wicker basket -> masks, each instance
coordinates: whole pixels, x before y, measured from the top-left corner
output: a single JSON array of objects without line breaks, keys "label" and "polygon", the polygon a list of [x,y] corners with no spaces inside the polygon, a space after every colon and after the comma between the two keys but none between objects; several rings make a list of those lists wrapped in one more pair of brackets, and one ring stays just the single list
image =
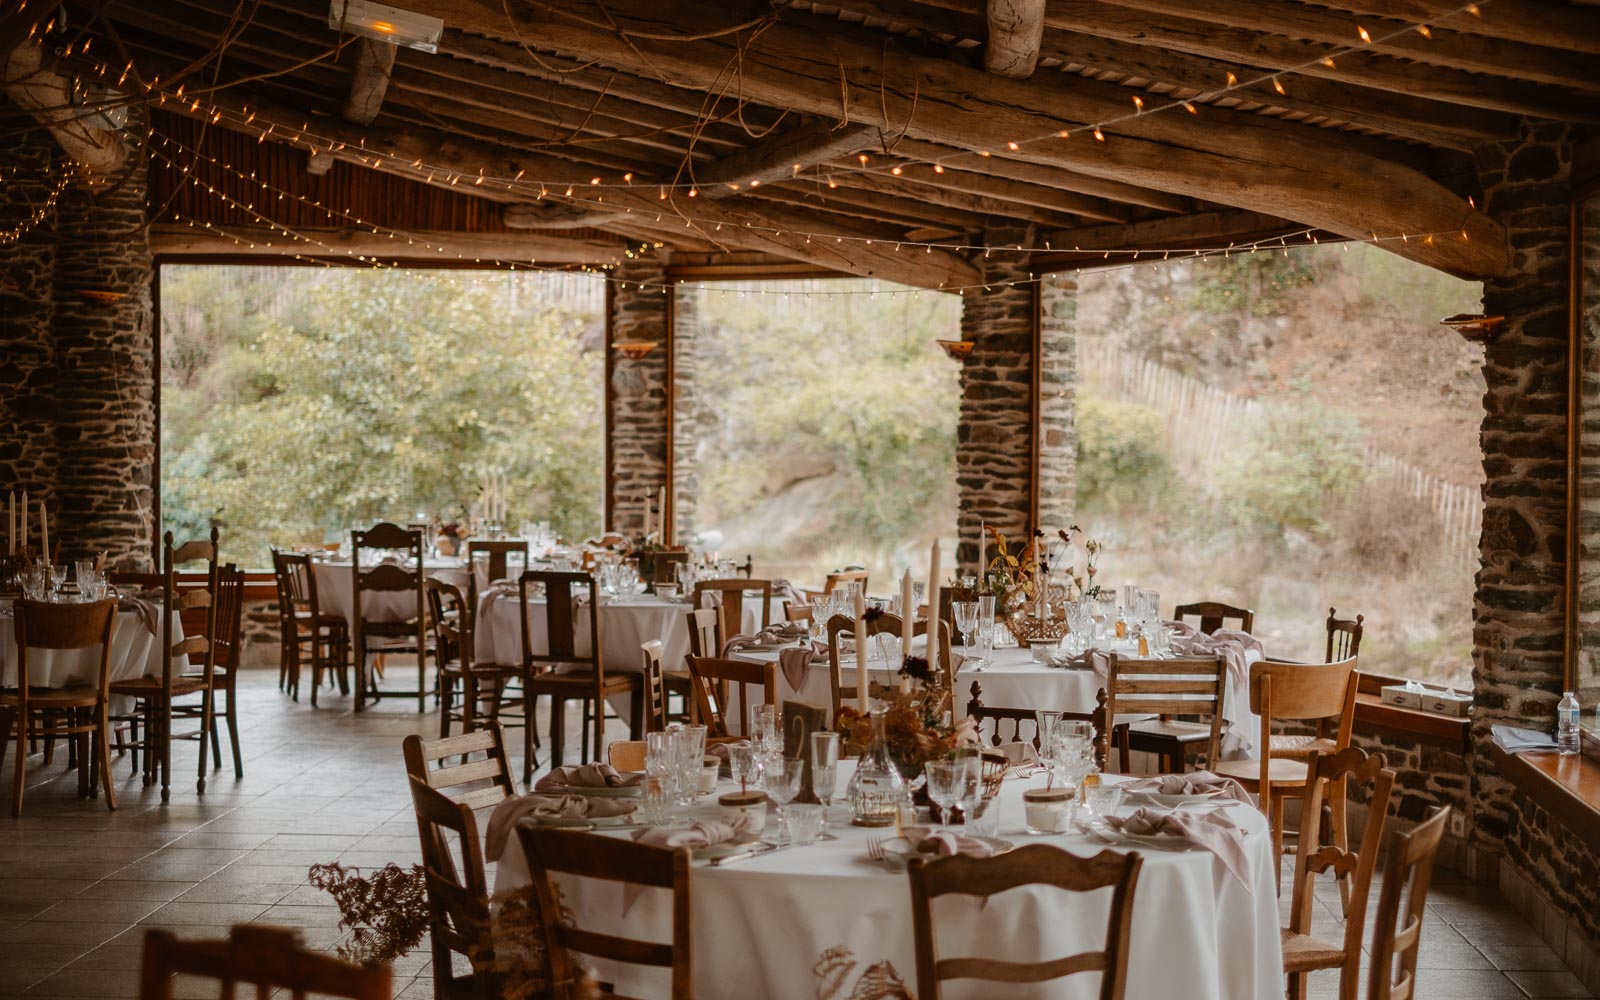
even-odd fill
[{"label": "wicker basket", "polygon": [[1051,618],[1041,619],[1029,616],[1019,616],[1005,622],[1020,645],[1037,640],[1049,640],[1058,641],[1066,636],[1070,631],[1065,618]]},{"label": "wicker basket", "polygon": [[999,792],[1003,780],[1009,770],[1010,763],[1003,753],[992,751],[983,751],[981,755],[981,775],[984,798],[991,798]]}]

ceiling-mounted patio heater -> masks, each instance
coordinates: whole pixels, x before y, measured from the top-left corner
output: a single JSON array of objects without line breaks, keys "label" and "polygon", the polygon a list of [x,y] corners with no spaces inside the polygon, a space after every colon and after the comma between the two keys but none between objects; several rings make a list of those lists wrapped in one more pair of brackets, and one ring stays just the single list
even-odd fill
[{"label": "ceiling-mounted patio heater", "polygon": [[442,19],[419,14],[367,0],[331,0],[328,24],[330,28],[436,54],[444,23]]}]

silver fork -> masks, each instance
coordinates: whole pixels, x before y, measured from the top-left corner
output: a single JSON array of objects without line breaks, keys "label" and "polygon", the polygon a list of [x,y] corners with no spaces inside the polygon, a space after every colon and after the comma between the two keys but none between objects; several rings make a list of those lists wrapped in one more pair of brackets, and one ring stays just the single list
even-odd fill
[{"label": "silver fork", "polygon": [[883,849],[883,838],[870,838],[867,843],[867,852],[870,860],[881,863],[891,870],[897,871],[905,869],[905,860],[899,853]]}]

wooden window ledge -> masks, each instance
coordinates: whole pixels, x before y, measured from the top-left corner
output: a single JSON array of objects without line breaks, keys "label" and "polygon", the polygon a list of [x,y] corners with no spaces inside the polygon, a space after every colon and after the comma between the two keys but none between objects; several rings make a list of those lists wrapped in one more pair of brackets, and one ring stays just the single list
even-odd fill
[{"label": "wooden window ledge", "polygon": [[1393,737],[1441,747],[1464,755],[1470,748],[1471,718],[1460,718],[1386,704],[1379,694],[1363,691],[1358,693],[1355,709],[1355,731],[1359,734],[1371,734]]},{"label": "wooden window ledge", "polygon": [[1600,763],[1583,755],[1563,757],[1552,751],[1508,754],[1497,745],[1492,748],[1493,759],[1502,774],[1596,852],[1600,854]]}]

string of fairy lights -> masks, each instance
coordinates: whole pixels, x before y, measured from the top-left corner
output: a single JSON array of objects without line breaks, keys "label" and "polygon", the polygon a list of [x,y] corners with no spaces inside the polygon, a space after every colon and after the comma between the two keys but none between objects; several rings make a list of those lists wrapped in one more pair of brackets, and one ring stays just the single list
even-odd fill
[{"label": "string of fairy lights", "polygon": [[[763,220],[739,221],[687,213],[676,194],[698,199],[701,185],[689,181],[656,182],[632,170],[611,181],[599,174],[564,180],[529,178],[525,169],[509,177],[459,170],[315,134],[309,120],[299,129],[256,124],[259,113],[243,103],[237,110],[188,93],[186,84],[163,86],[158,76],[142,82],[132,59],[118,72],[106,62],[94,66],[94,76],[124,89],[131,77],[144,93],[117,99],[123,102],[145,100],[164,107],[170,99],[182,105],[189,116],[255,136],[259,144],[271,138],[307,149],[310,156],[329,155],[450,187],[501,187],[535,202],[556,196],[595,208],[609,188],[653,192],[662,204],[652,220],[657,227],[682,222],[685,229],[714,243],[724,226],[795,242],[892,246],[894,252],[978,254],[1021,253],[1040,256],[1097,254],[1101,260],[1146,263],[1173,258],[1220,258],[1317,244],[1319,231],[1312,227],[1268,239],[1205,247],[1085,248],[1045,238],[1038,245],[973,243],[960,239],[889,239],[822,230],[784,229]],[[417,246],[431,259],[445,258],[512,269],[573,270],[570,266],[539,265],[537,259],[510,259],[455,252],[447,243],[388,228],[271,184],[167,136],[148,131],[152,156],[222,203],[306,250],[292,253],[292,259],[329,264],[329,258],[346,258],[339,266],[397,267],[399,260],[332,246],[303,231],[284,225],[256,207],[200,180],[193,168],[202,161],[246,184],[256,184],[267,202],[290,199],[325,212],[331,220],[358,227],[414,248],[399,256],[415,259]],[[1090,133],[1096,141],[1107,142],[1106,131],[1131,120],[1180,109],[1198,116],[1203,105],[1266,82],[1280,95],[1288,95],[1283,80],[1318,64],[1333,68],[1337,60],[1414,32],[1432,39],[1430,23],[1413,22],[1376,35],[1357,22],[1358,42],[1302,63],[1242,80],[1230,71],[1219,88],[1193,98],[1151,103],[1158,94],[1132,94],[1132,112],[1007,142],[1007,152],[1022,153],[1037,144]],[[923,166],[942,174],[946,164],[965,158],[993,156],[991,150],[955,150],[933,159],[901,157],[908,162],[875,162],[872,154],[858,154],[856,167],[816,165],[814,176],[795,163],[793,174],[838,188],[838,177],[853,173],[901,176],[912,166]],[[68,163],[48,199],[13,229],[0,231],[0,246],[17,240],[48,216],[51,206],[82,171],[82,164]],[[175,220],[251,248],[271,248],[271,242],[211,221],[173,215]],[[1465,227],[1460,230],[1382,234],[1375,231],[1355,242],[1374,244],[1416,240],[1431,244],[1437,239],[1468,238]],[[960,293],[1019,285],[1043,279],[1041,274],[1022,278],[941,287],[941,291]],[[608,274],[613,264],[579,266],[614,282],[665,291],[678,281],[643,282]],[[1493,0],[1480,0],[1446,12],[1431,21],[1434,25],[1461,15],[1481,16],[1481,7]],[[623,247],[627,258],[642,257],[663,243],[635,240]],[[84,103],[83,114],[97,113],[114,102]],[[82,78],[73,79],[74,95],[85,92]],[[624,204],[620,214],[650,214]],[[80,58],[87,56],[89,39],[77,50]],[[1467,198],[1462,218],[1475,206]],[[864,294],[841,290],[819,294]]]}]

